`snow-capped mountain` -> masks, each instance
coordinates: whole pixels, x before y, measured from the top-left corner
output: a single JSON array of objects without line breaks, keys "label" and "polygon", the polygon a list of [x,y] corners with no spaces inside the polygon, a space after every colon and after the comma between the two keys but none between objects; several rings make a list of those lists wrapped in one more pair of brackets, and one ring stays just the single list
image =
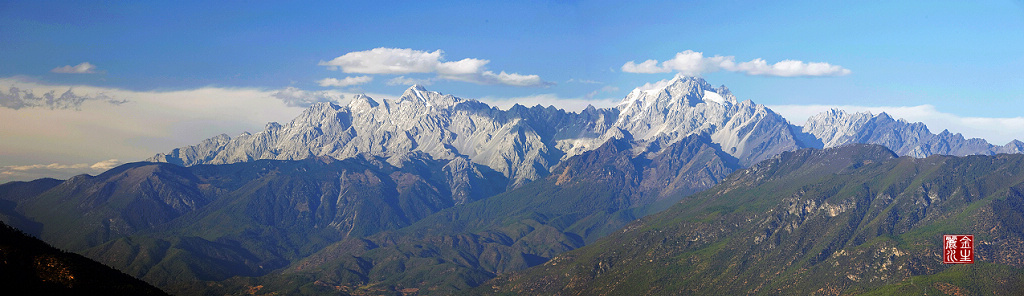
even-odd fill
[{"label": "snow-capped mountain", "polygon": [[591,106],[579,113],[553,108],[515,106],[506,111],[478,101],[429,91],[418,85],[410,86],[399,99],[377,101],[364,95],[356,96],[346,107],[324,102],[315,104],[287,124],[269,123],[264,130],[254,134],[244,133],[235,138],[219,135],[194,146],[182,147],[165,154],[158,154],[149,160],[183,165],[236,163],[261,159],[291,160],[322,156],[344,159],[362,154],[387,158],[395,166],[422,156],[443,160],[463,158],[480,167],[461,164],[457,166],[478,175],[480,168],[494,170],[510,178],[510,188],[546,176],[552,167],[571,156],[595,149],[611,138],[630,140],[636,154],[666,146],[689,135],[705,135],[724,152],[734,157],[741,166],[748,166],[785,151],[808,147],[833,147],[851,143],[881,144],[902,155],[923,157],[934,154],[966,155],[971,154],[1021,153],[1024,143],[1015,141],[999,148],[979,139],[965,139],[959,134],[931,134],[923,124],[891,119],[887,114],[849,113],[837,110],[821,113],[809,119],[804,127],[795,126],[768,108],[748,100],[739,102],[725,86],[715,87],[698,77],[678,76],[632,90],[616,107],[598,109]]},{"label": "snow-capped mountain", "polygon": [[713,143],[720,145],[722,150],[737,158],[742,166],[747,166],[784,151],[800,148],[789,124],[783,117],[762,105],[756,104],[749,100],[737,103],[736,99],[727,88],[723,86],[716,88],[699,78],[677,76],[675,79],[635,89],[617,106],[618,118],[612,127],[627,132],[641,142],[664,138],[670,143],[691,134],[704,134],[709,135]]},{"label": "snow-capped mountain", "polygon": [[[520,107],[505,112],[475,100],[467,100],[426,90],[418,85],[410,88],[396,101],[384,100],[380,102],[366,96],[356,96],[346,107],[324,102],[315,104],[287,124],[269,123],[263,131],[253,134],[245,133],[233,139],[221,134],[198,145],[180,148],[165,154],[158,154],[149,160],[176,163],[182,165],[234,163],[262,159],[294,160],[318,156],[328,156],[338,159],[350,158],[361,154],[384,157],[393,165],[400,166],[414,154],[425,154],[435,159],[468,158],[474,163],[486,166],[503,174],[520,183],[547,175],[547,168],[556,163],[563,153],[549,147],[550,133],[545,134],[534,129],[538,123],[521,113],[552,113],[563,117],[567,114],[560,110],[538,108],[528,109]],[[538,126],[545,127],[549,122],[540,122]]]},{"label": "snow-capped mountain", "polygon": [[887,147],[902,156],[910,156],[920,158],[935,154],[964,156],[977,154],[986,155],[1001,153],[1023,153],[1024,143],[1015,140],[1003,146],[995,146],[982,139],[975,138],[966,139],[959,133],[954,134],[945,129],[940,134],[932,134],[922,122],[910,123],[902,119],[894,119],[884,112],[877,115],[868,112],[858,113],[848,113],[841,110],[833,109],[810,117],[802,128],[803,132],[810,134],[821,140],[823,147],[828,148],[854,143],[879,144]]}]

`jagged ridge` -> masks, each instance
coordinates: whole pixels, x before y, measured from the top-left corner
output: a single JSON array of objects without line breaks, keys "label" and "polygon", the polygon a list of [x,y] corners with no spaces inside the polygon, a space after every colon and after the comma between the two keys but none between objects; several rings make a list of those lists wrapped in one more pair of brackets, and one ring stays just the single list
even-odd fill
[{"label": "jagged ridge", "polygon": [[725,86],[714,87],[699,77],[678,76],[634,89],[614,108],[587,108],[578,114],[540,105],[529,108],[517,104],[506,112],[477,101],[429,91],[419,85],[411,86],[397,101],[385,100],[379,102],[364,95],[355,96],[346,107],[324,102],[315,104],[285,126],[270,122],[264,131],[253,134],[245,133],[233,139],[223,134],[196,145],[175,149],[166,154],[158,154],[149,160],[183,165],[235,163],[260,159],[294,160],[317,156],[327,156],[339,159],[351,158],[363,153],[388,159],[397,166],[410,152],[422,152],[436,159],[451,159],[461,156],[500,172],[510,179],[510,189],[549,174],[552,167],[571,156],[596,148],[609,139],[620,138],[630,140],[638,154],[655,142],[671,143],[689,135],[706,135],[725,152],[737,158],[741,166],[748,166],[782,152],[803,148],[825,148],[854,143],[882,144],[900,155],[923,157],[935,154],[964,155],[978,154],[1017,153],[1024,151],[1024,144],[1017,140],[999,148],[979,139],[966,139],[961,135],[944,131],[937,135],[930,132],[924,124],[895,120],[886,114],[854,113],[832,110],[811,117],[803,127],[792,125],[785,118],[766,107],[747,100],[739,102]]},{"label": "jagged ridge", "polygon": [[810,134],[821,140],[823,147],[828,148],[854,143],[878,144],[888,147],[898,154],[920,158],[936,154],[961,156],[970,155],[992,155],[1000,153],[1024,153],[1024,143],[1015,140],[1003,146],[995,146],[979,138],[966,139],[959,133],[954,134],[945,129],[940,134],[932,134],[922,122],[910,123],[902,119],[894,119],[884,112],[876,115],[869,112],[849,113],[837,109],[833,109],[810,117],[802,128],[803,132]]},{"label": "jagged ridge", "polygon": [[644,149],[654,142],[672,142],[692,134],[707,135],[726,152],[736,157],[744,165],[749,165],[778,153],[799,148],[792,128],[786,120],[766,107],[747,101],[740,102],[724,87],[713,87],[701,78],[679,76],[646,88],[634,90],[615,108],[590,108],[578,113],[552,108],[515,106],[505,112],[480,102],[429,91],[418,85],[410,88],[396,101],[386,100],[379,102],[367,96],[356,96],[346,107],[324,102],[314,105],[286,125],[271,123],[262,131],[255,134],[245,133],[233,139],[223,134],[197,145],[175,149],[166,154],[158,154],[149,160],[183,165],[235,163],[260,159],[300,159],[315,156],[328,156],[339,159],[350,158],[362,153],[383,157],[400,159],[410,152],[422,152],[436,159],[450,159],[461,156],[500,172],[512,180],[510,186],[515,187],[548,175],[551,168],[566,158],[595,148],[610,138],[622,138],[633,141],[634,148]]}]

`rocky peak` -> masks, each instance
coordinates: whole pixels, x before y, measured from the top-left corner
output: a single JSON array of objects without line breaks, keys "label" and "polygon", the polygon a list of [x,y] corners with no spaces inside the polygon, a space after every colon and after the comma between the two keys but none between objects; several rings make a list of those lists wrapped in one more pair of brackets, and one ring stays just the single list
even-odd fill
[{"label": "rocky peak", "polygon": [[825,148],[840,146],[853,143],[879,144],[887,147],[899,155],[918,157],[925,157],[936,154],[961,156],[976,154],[1017,153],[1021,151],[1013,146],[994,146],[981,139],[967,139],[961,134],[944,130],[935,135],[922,122],[909,122],[904,119],[895,119],[884,111],[874,116],[869,112],[848,113],[834,109],[810,117],[803,127],[802,131],[821,140]]},{"label": "rocky peak", "polygon": [[312,105],[291,121],[290,126],[294,127],[307,125],[310,126],[316,126],[324,121],[334,117],[334,115],[341,111],[343,107],[337,105],[329,102],[320,102]]},{"label": "rocky peak", "polygon": [[379,106],[379,103],[374,100],[368,96],[362,94],[358,94],[353,97],[348,106],[348,107],[354,111],[365,111]]},{"label": "rocky peak", "polygon": [[428,107],[432,107],[442,109],[447,109],[466,100],[451,95],[447,95],[436,92],[426,90],[423,86],[416,84],[407,89],[400,98],[398,102],[413,102],[417,104],[422,104]]},{"label": "rocky peak", "polygon": [[869,112],[850,113],[834,108],[829,110],[815,115],[809,118],[805,123],[802,130],[805,133],[810,134],[821,140],[824,147],[834,147],[853,142],[858,132],[871,120],[876,117]]},{"label": "rocky peak", "polygon": [[837,122],[847,122],[851,121],[858,122],[865,122],[870,119],[876,117],[870,112],[861,112],[851,113],[835,108],[833,108],[812,116],[807,121],[807,125],[818,124],[824,122],[836,123]]},{"label": "rocky peak", "polygon": [[997,153],[1024,153],[1024,142],[1017,140],[1012,140],[1012,141],[1003,146],[999,147]]},{"label": "rocky peak", "polygon": [[715,88],[700,77],[678,75],[669,80],[664,80],[654,83],[649,83],[635,89],[619,104],[620,109],[627,109],[634,106],[653,106],[657,107],[678,106],[693,107],[701,103],[727,105],[736,104],[736,99],[726,87]]},{"label": "rocky peak", "polygon": [[850,113],[835,109],[810,117],[802,131],[768,108],[748,100],[739,102],[726,87],[715,87],[699,77],[677,75],[673,78],[641,86],[632,91],[616,108],[600,109],[590,106],[581,113],[571,113],[551,107],[516,105],[505,112],[474,100],[467,100],[427,90],[421,85],[410,86],[398,100],[375,101],[364,95],[355,95],[347,106],[324,103],[315,103],[288,124],[270,125],[254,135],[244,134],[234,139],[224,136],[155,156],[152,161],[164,161],[184,165],[230,163],[263,159],[295,160],[316,156],[327,156],[344,159],[366,154],[387,159],[399,167],[409,152],[422,152],[436,160],[449,160],[462,155],[475,164],[497,172],[508,178],[512,188],[548,175],[551,167],[568,158],[597,148],[610,139],[626,139],[637,153],[654,141],[663,141],[656,147],[664,147],[690,135],[706,135],[719,149],[737,159],[740,166],[748,166],[779,153],[805,147],[834,147],[851,143],[870,143],[884,145],[901,155],[964,154],[1011,152],[1023,151],[1022,145],[1009,145],[996,150],[983,142],[968,140],[950,134],[932,135],[923,124],[894,120],[886,114]]}]

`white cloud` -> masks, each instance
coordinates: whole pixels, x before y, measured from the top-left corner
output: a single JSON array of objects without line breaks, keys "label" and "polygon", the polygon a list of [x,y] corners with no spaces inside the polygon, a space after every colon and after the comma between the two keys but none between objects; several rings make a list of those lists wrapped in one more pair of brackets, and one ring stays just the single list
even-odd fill
[{"label": "white cloud", "polygon": [[274,92],[270,95],[273,97],[281,100],[289,107],[298,107],[305,108],[315,103],[322,102],[332,102],[338,104],[343,104],[345,101],[345,97],[342,93],[334,91],[308,91],[292,87],[287,87],[287,88]]},{"label": "white cloud", "polygon": [[939,111],[935,106],[926,104],[915,106],[865,106],[843,105],[777,105],[768,107],[798,125],[802,125],[809,117],[833,108],[853,112],[869,112],[876,114],[884,112],[897,119],[901,118],[911,122],[921,122],[928,126],[929,130],[933,133],[939,133],[943,130],[948,130],[953,133],[961,133],[966,138],[982,138],[995,145],[1003,145],[1015,139],[1024,140],[1024,117],[1001,118],[985,117],[964,117],[954,114]]},{"label": "white cloud", "polygon": [[411,78],[403,76],[399,76],[391,79],[385,83],[392,86],[397,85],[404,85],[409,86],[417,84],[422,85],[429,85],[433,84],[433,79],[421,79]]},{"label": "white cloud", "polygon": [[695,75],[720,71],[738,72],[753,75],[793,77],[800,76],[840,76],[849,74],[851,71],[840,66],[821,62],[814,62],[808,63],[796,60],[785,60],[769,65],[764,59],[755,59],[747,62],[735,63],[735,56],[722,56],[704,57],[703,53],[690,50],[677,53],[674,58],[660,63],[656,60],[650,59],[638,64],[631,60],[621,67],[622,71],[632,73],[666,73],[675,71],[685,75]]},{"label": "white cloud", "polygon": [[467,58],[462,60],[454,62],[438,62],[436,69],[437,73],[443,76],[452,75],[450,76],[469,75],[481,73],[485,69],[485,65],[490,62],[488,60]]},{"label": "white cloud", "polygon": [[108,159],[110,160],[106,160],[98,162],[90,166],[90,168],[94,170],[105,171],[113,168],[119,165],[120,163],[118,159]]},{"label": "white cloud", "polygon": [[501,98],[487,97],[479,99],[480,101],[504,110],[507,110],[516,104],[518,104],[529,107],[540,105],[545,107],[551,106],[573,112],[579,112],[585,109],[588,105],[592,105],[596,108],[606,108],[613,107],[622,99],[615,99],[611,98],[605,99],[562,98],[554,94],[541,94],[532,96],[508,98]]},{"label": "white cloud", "polygon": [[88,164],[78,164],[66,165],[55,163],[50,164],[23,165],[19,166],[6,166],[4,170],[15,171],[26,171],[43,169],[54,170],[81,169],[89,168],[91,166]]},{"label": "white cloud", "polygon": [[91,164],[84,163],[76,164],[60,164],[56,163],[46,164],[22,165],[8,166],[2,167],[6,171],[28,171],[44,169],[49,170],[64,170],[85,169],[89,169],[99,171],[103,171],[108,170],[120,164],[120,162],[116,159],[110,159]]},{"label": "white cloud", "polygon": [[430,52],[421,51],[410,49],[386,48],[381,47],[366,51],[350,52],[329,61],[321,61],[318,65],[327,66],[332,70],[340,70],[346,73],[383,74],[399,74],[436,72],[443,54],[441,50]]},{"label": "white cloud", "polygon": [[342,79],[330,78],[325,78],[316,82],[321,86],[326,87],[330,86],[337,87],[345,87],[355,85],[359,85],[368,83],[372,81],[374,77],[366,76],[356,76],[354,77],[346,77]]},{"label": "white cloud", "polygon": [[84,62],[74,66],[66,65],[62,67],[58,67],[51,70],[51,72],[55,73],[70,74],[88,74],[95,73],[96,66],[88,62]]},{"label": "white cloud", "polygon": [[621,68],[622,72],[633,73],[664,73],[671,72],[672,69],[665,67],[658,67],[658,61],[651,59],[638,64],[637,65],[634,61],[630,61],[624,64]]},{"label": "white cloud", "polygon": [[550,83],[545,82],[537,75],[523,75],[515,73],[507,73],[503,71],[497,74],[491,71],[485,71],[479,75],[484,79],[476,79],[475,77],[464,81],[471,82],[477,82],[485,84],[502,84],[514,86],[541,86],[550,85]]},{"label": "white cloud", "polygon": [[499,73],[487,70],[486,65],[491,61],[483,59],[467,58],[456,61],[444,61],[443,51],[439,50],[431,52],[410,49],[390,48],[381,47],[366,51],[350,52],[329,61],[321,61],[319,65],[326,66],[332,70],[340,70],[345,73],[378,74],[436,73],[440,79],[461,81],[482,84],[499,84],[515,86],[548,86],[553,83],[542,81],[538,75],[524,75],[516,73],[507,73],[503,71]]},{"label": "white cloud", "polygon": [[748,62],[741,63],[735,66],[722,67],[729,71],[743,72],[752,75],[781,76],[785,77],[806,76],[840,76],[849,74],[851,71],[840,66],[821,62],[806,63],[801,61],[791,60],[786,60],[770,65],[762,59],[756,59]]},{"label": "white cloud", "polygon": [[21,180],[29,180],[47,177],[62,179],[66,179],[76,175],[85,174],[95,175],[115,167],[121,164],[119,160],[115,159],[110,159],[91,164],[86,163],[70,164],[62,164],[58,163],[44,164],[18,165],[4,166],[0,167],[0,184],[10,181]]},{"label": "white cloud", "polygon": [[636,88],[636,90],[644,91],[649,90],[658,90],[666,88],[672,81],[672,79],[665,79],[655,82],[651,83],[651,82],[646,83],[643,85]]}]

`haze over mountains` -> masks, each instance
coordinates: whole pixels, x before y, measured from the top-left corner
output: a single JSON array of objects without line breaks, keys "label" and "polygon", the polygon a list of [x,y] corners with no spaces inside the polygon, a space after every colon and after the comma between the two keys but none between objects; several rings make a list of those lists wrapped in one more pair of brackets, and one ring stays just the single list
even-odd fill
[{"label": "haze over mountains", "polygon": [[[506,110],[412,86],[396,101],[357,96],[346,106],[317,102],[288,124],[268,123],[264,131],[232,137],[222,135],[154,156],[150,161],[123,165],[96,176],[81,175],[65,181],[46,179],[0,185],[0,218],[53,244],[115,267],[173,293],[394,294],[398,293],[449,294],[477,287],[495,277],[542,264],[560,254],[586,246],[641,217],[668,209],[690,195],[713,187],[739,169],[745,176],[787,165],[793,154],[782,153],[807,148],[844,148],[800,151],[806,166],[823,170],[791,170],[804,174],[838,174],[868,163],[850,162],[851,157],[872,163],[887,162],[896,155],[912,156],[1022,153],[1024,144],[1016,140],[1002,147],[945,131],[934,135],[922,124],[896,120],[885,114],[849,113],[834,110],[814,116],[798,127],[763,105],[737,100],[725,86],[715,87],[698,77],[679,76],[635,89],[614,108],[588,108],[577,114],[553,108],[516,106]],[[517,283],[499,288],[525,292]],[[730,188],[743,185],[734,174]],[[854,143],[882,145],[845,147]]]}]

